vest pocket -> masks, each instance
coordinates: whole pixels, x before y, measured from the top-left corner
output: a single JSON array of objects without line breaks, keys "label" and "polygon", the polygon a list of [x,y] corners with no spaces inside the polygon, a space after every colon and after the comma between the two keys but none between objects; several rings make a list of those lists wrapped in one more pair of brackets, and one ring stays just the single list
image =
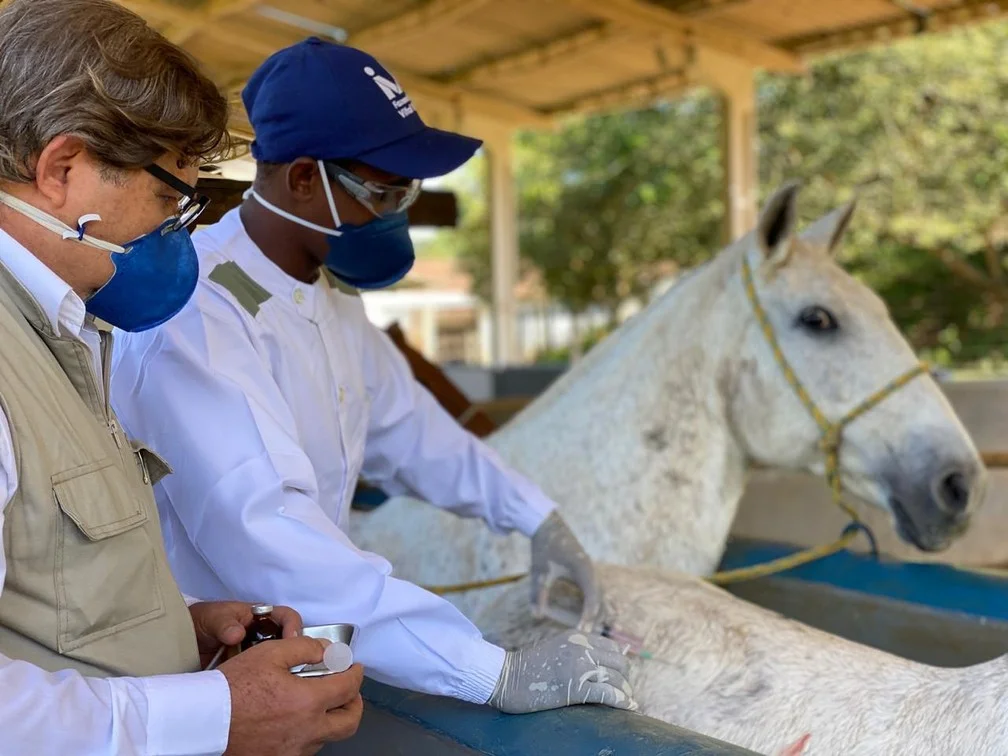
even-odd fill
[{"label": "vest pocket", "polygon": [[53,476],[52,482],[55,499],[64,516],[59,518],[55,559],[58,626],[57,644],[59,652],[67,652],[91,642],[160,616],[166,612],[159,584],[155,546],[145,525],[149,521],[146,498],[151,495],[132,483],[114,459],[107,458]]}]

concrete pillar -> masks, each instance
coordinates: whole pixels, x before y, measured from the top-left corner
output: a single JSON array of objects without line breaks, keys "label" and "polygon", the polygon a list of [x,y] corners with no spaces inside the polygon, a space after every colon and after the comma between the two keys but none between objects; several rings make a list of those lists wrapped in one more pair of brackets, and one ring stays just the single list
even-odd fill
[{"label": "concrete pillar", "polygon": [[438,362],[438,339],[439,335],[438,326],[438,310],[434,305],[428,304],[422,306],[420,312],[420,327],[422,335],[422,350],[425,356],[430,362]]},{"label": "concrete pillar", "polygon": [[493,316],[489,309],[481,306],[479,309],[478,324],[479,356],[479,364],[483,366],[490,366],[493,362],[493,343],[494,339],[493,326]]},{"label": "concrete pillar", "polygon": [[758,171],[757,122],[754,69],[743,61],[702,49],[698,56],[697,67],[698,77],[715,88],[720,93],[722,105],[722,153],[724,164],[725,227],[724,234],[726,243],[736,240],[750,231],[755,226],[758,215]]},{"label": "concrete pillar", "polygon": [[734,241],[752,230],[757,220],[758,192],[758,163],[754,87],[750,76],[747,89],[722,95],[722,137],[725,183],[725,236],[728,241]]},{"label": "concrete pillar", "polygon": [[516,189],[512,165],[511,132],[502,131],[486,142],[488,177],[488,201],[490,212],[490,230],[493,284],[492,291],[494,339],[493,344],[493,357],[496,364],[501,365],[514,362],[517,357],[515,289],[517,284],[519,251]]}]

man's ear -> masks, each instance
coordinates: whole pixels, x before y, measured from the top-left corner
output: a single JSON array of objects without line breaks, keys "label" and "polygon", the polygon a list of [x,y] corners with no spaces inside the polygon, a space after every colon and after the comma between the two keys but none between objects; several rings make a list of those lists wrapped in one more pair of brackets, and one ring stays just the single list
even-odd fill
[{"label": "man's ear", "polygon": [[59,135],[45,146],[35,162],[35,184],[37,189],[49,202],[53,208],[60,208],[66,203],[69,174],[72,169],[79,167],[87,156],[84,142],[78,137],[70,135]]},{"label": "man's ear", "polygon": [[320,189],[318,176],[319,170],[316,162],[308,158],[299,158],[287,166],[285,173],[286,189],[295,201],[302,202],[311,200]]}]

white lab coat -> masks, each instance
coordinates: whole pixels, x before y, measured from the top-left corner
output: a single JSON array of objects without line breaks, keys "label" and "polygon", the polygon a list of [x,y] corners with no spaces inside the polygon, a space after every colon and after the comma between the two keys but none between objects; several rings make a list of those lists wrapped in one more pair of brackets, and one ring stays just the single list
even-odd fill
[{"label": "white lab coat", "polygon": [[[324,277],[309,285],[287,276],[256,247],[245,231],[236,208],[215,225],[193,234],[201,264],[200,282],[192,300],[180,314],[160,328],[140,334],[117,334],[112,383],[113,405],[129,435],[144,440],[175,469],[155,488],[172,569],[184,592],[206,598],[268,601],[294,606],[309,624],[352,622],[362,626],[356,655],[372,678],[402,687],[482,703],[490,697],[503,664],[504,651],[484,641],[475,627],[447,601],[391,576],[387,560],[355,549],[345,533],[350,503],[359,473],[391,493],[409,492],[462,515],[483,517],[494,531],[533,533],[555,506],[536,486],[508,469],[493,451],[459,426],[413,378],[408,364],[388,337],[367,320],[361,300],[330,287]],[[208,278],[217,265],[233,261],[267,293],[253,316],[224,288]]]},{"label": "white lab coat", "polygon": [[[227,744],[231,703],[229,686],[221,671],[149,677],[90,678],[72,670],[50,673],[29,663],[0,656],[0,754],[87,754],[95,756],[140,756],[144,754],[174,754],[178,756],[222,753]],[[98,385],[102,387],[99,336],[92,323],[87,320],[83,302],[64,281],[6,233],[0,230],[0,262],[35,298],[56,330],[66,337],[78,339],[89,348]],[[8,419],[0,407],[0,530],[3,525],[3,511],[18,488],[18,475]],[[3,542],[0,538],[0,591],[7,573]]]}]

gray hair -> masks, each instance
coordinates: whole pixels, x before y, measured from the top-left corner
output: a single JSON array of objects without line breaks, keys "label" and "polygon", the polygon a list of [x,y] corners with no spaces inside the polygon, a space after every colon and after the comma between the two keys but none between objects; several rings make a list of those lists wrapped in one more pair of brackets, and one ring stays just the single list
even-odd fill
[{"label": "gray hair", "polygon": [[188,161],[211,160],[224,156],[232,146],[226,129],[230,110],[226,99],[190,56],[147,25],[140,16],[108,0],[10,0],[0,5],[0,181],[32,182],[37,158],[50,141],[64,134],[80,137],[94,157],[109,168],[122,170],[141,168],[170,152]]}]

